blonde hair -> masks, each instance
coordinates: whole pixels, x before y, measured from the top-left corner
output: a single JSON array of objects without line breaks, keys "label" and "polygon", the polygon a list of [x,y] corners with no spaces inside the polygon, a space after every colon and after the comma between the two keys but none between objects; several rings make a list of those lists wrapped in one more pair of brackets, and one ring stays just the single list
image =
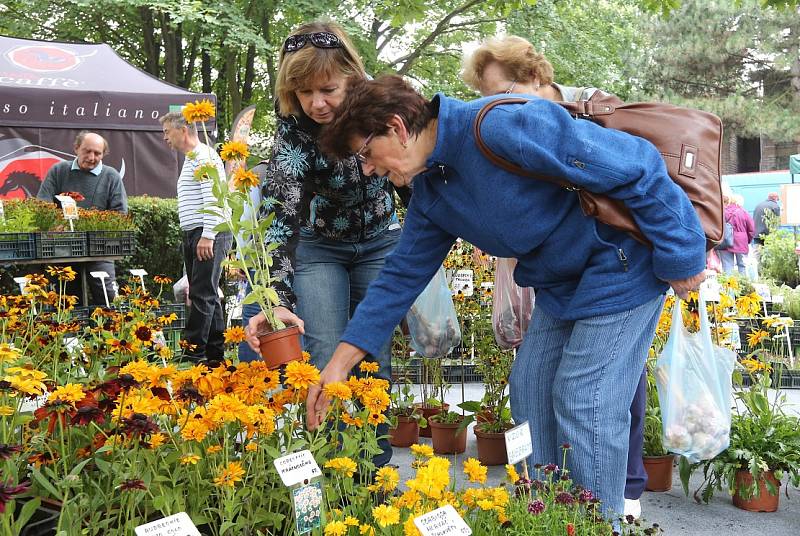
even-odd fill
[{"label": "blonde hair", "polygon": [[462,76],[463,80],[471,87],[479,91],[484,70],[489,63],[497,62],[509,79],[522,83],[537,81],[541,85],[550,85],[553,81],[553,67],[543,54],[537,52],[531,43],[518,36],[509,35],[507,36],[490,38],[480,45],[464,62]]},{"label": "blonde hair", "polygon": [[732,197],[732,202],[740,207],[743,207],[744,201],[744,196],[740,194],[734,194]]},{"label": "blonde hair", "polygon": [[310,43],[295,52],[285,52],[282,46],[279,55],[279,67],[275,88],[278,104],[278,110],[281,116],[298,115],[302,110],[294,92],[322,78],[327,78],[339,74],[347,77],[355,75],[364,76],[364,69],[362,61],[351,41],[340,26],[331,22],[314,21],[296,28],[289,36],[319,32],[329,32],[335,34],[342,43],[342,48],[319,48]]}]

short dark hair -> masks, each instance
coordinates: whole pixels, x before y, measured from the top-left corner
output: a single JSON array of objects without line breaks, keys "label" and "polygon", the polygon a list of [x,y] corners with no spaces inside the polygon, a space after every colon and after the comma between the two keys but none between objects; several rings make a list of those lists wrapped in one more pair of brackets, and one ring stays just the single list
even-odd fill
[{"label": "short dark hair", "polygon": [[324,153],[339,158],[343,158],[352,153],[350,142],[355,136],[366,137],[372,134],[378,136],[386,134],[388,130],[387,124],[394,114],[400,116],[412,137],[420,134],[434,117],[433,111],[430,101],[421,95],[399,75],[384,75],[372,80],[366,80],[360,77],[352,77],[348,79],[346,96],[338,108],[333,121],[324,126],[319,141]]}]

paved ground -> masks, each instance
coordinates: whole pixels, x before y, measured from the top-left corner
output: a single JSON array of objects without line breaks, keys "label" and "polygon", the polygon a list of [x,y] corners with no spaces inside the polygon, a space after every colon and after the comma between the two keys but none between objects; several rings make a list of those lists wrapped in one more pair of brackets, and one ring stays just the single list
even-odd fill
[{"label": "paved ground", "polygon": [[[716,494],[708,505],[696,503],[691,494],[701,483],[700,475],[695,475],[690,482],[690,496],[685,495],[681,486],[676,467],[674,471],[673,488],[670,492],[657,493],[646,492],[641,499],[644,519],[649,523],[658,523],[667,535],[684,536],[800,536],[800,489],[795,488],[789,489],[789,498],[785,496],[786,485],[782,486],[779,511],[775,513],[751,513],[735,508],[726,492]],[[463,485],[462,461],[470,456],[478,457],[474,435],[470,429],[466,453],[450,458],[455,470],[455,477],[459,486]],[[410,467],[412,458],[408,449],[396,448],[391,462],[400,466],[402,482],[412,477],[414,472]],[[785,390],[792,411],[800,415],[800,390]],[[465,400],[479,400],[482,395],[482,384],[466,384]],[[503,466],[489,468],[489,485],[495,485],[504,479],[505,473]],[[458,384],[448,393],[447,400],[451,405],[461,402],[461,388]],[[430,444],[430,440],[422,437],[421,441]]]}]

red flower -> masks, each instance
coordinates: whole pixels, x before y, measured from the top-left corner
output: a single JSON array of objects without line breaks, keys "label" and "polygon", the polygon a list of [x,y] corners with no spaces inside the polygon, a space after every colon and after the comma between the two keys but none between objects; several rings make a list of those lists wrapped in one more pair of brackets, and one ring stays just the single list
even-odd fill
[{"label": "red flower", "polygon": [[567,536],[574,536],[575,532],[575,528],[573,524],[572,523],[568,523],[566,527],[566,530]]},{"label": "red flower", "polygon": [[15,453],[21,451],[22,447],[21,445],[16,445],[0,444],[0,460],[5,460],[11,457]]},{"label": "red flower", "polygon": [[0,483],[0,514],[5,513],[5,508],[8,501],[12,500],[14,495],[26,492],[29,488],[29,482],[23,482],[17,486],[10,485],[10,481],[8,484]]},{"label": "red flower", "polygon": [[75,202],[79,202],[85,200],[85,196],[80,193],[81,192],[75,192],[69,191],[67,192],[63,192],[59,195],[71,197]]},{"label": "red flower", "polygon": [[129,479],[122,482],[120,486],[121,491],[146,490],[146,487],[143,480],[139,479]]}]

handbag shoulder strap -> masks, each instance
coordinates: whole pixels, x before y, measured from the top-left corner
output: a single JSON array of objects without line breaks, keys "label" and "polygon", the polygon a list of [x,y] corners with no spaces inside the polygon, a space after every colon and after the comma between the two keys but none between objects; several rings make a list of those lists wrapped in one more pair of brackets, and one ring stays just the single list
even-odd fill
[{"label": "handbag shoulder strap", "polygon": [[509,97],[493,100],[484,105],[479,111],[473,123],[473,131],[476,144],[483,155],[491,162],[498,167],[516,175],[530,177],[556,184],[566,189],[576,191],[580,189],[562,178],[533,172],[524,168],[501,157],[491,150],[482,138],[481,133],[481,125],[487,114],[496,106],[506,104],[523,104],[529,102],[531,99],[516,97]]}]

